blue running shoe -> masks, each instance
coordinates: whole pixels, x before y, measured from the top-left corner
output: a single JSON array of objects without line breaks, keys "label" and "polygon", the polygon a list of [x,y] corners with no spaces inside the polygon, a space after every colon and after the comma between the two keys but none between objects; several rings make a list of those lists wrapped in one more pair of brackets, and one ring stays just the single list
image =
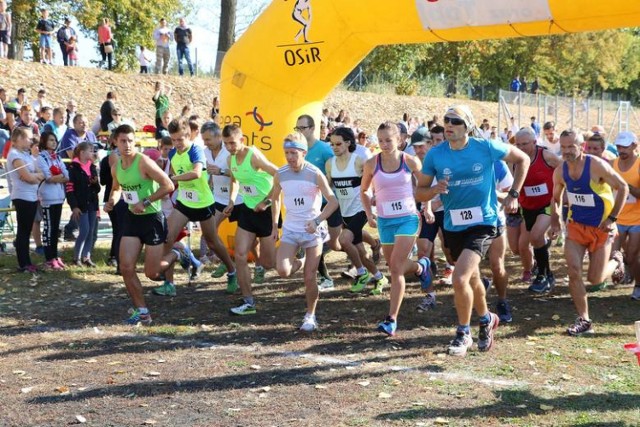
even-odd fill
[{"label": "blue running shoe", "polygon": [[533,293],[538,294],[542,294],[549,293],[552,289],[550,284],[546,276],[542,275],[537,275],[532,284],[529,286],[528,290]]},{"label": "blue running shoe", "polygon": [[500,320],[500,322],[507,323],[511,323],[513,319],[512,320],[512,315],[511,308],[507,300],[504,301],[500,301],[498,302],[496,307],[496,311]]},{"label": "blue running shoe", "polygon": [[397,322],[390,317],[388,315],[387,317],[384,321],[379,323],[377,329],[377,330],[382,332],[388,335],[389,336],[394,336],[396,331],[397,326]]},{"label": "blue running shoe", "polygon": [[420,273],[419,278],[421,285],[422,290],[426,290],[430,288],[432,284],[431,265],[431,260],[427,257],[421,257],[418,261],[422,268],[422,272]]},{"label": "blue running shoe", "polygon": [[126,321],[127,324],[132,325],[136,325],[140,324],[148,326],[152,323],[151,314],[148,312],[144,314],[140,313],[139,308],[129,309],[130,317]]}]

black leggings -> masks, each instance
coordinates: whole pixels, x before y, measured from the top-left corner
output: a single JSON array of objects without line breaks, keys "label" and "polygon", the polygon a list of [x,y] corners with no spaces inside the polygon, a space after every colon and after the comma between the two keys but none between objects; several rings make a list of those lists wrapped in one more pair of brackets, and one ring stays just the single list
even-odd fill
[{"label": "black leggings", "polygon": [[119,262],[119,248],[122,235],[123,226],[127,219],[127,215],[128,205],[121,199],[114,207],[112,211],[108,213],[112,227],[112,238],[110,252],[110,258],[114,258]]},{"label": "black leggings", "polygon": [[16,241],[15,245],[16,249],[16,254],[19,268],[23,269],[32,264],[29,250],[30,238],[31,232],[36,214],[38,203],[37,201],[27,201],[20,199],[14,199],[13,203],[16,210],[17,224]]},{"label": "black leggings", "polygon": [[59,229],[63,204],[55,204],[47,207],[42,206],[43,226],[43,236],[42,236],[46,260],[51,261],[58,258],[58,245]]}]

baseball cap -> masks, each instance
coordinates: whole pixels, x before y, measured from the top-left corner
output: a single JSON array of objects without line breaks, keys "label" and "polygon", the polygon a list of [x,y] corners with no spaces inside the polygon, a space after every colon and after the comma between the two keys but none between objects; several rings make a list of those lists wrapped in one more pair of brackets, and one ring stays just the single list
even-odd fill
[{"label": "baseball cap", "polygon": [[419,128],[415,131],[413,133],[411,136],[411,145],[423,145],[427,143],[425,142],[432,140],[430,133],[425,126]]},{"label": "baseball cap", "polygon": [[636,135],[632,132],[628,131],[624,131],[619,133],[616,138],[615,143],[616,146],[628,147],[637,142],[637,140]]},{"label": "baseball cap", "polygon": [[408,130],[405,124],[401,122],[398,122],[397,125],[401,134],[408,134]]}]

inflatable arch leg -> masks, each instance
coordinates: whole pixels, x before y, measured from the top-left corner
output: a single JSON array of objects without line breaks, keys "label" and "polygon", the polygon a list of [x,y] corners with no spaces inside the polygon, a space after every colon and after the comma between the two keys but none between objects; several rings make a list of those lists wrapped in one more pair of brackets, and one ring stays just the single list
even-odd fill
[{"label": "inflatable arch leg", "polygon": [[[282,147],[282,138],[291,132],[298,116],[305,113],[320,118],[323,99],[375,46],[388,44],[421,43],[546,35],[636,26],[640,25],[640,2],[626,0],[463,0],[274,0],[227,54],[222,67],[221,96],[221,124],[239,123],[244,133],[246,144],[258,147],[278,166],[285,163]],[[231,248],[235,228],[225,222],[220,231],[224,242]]]}]

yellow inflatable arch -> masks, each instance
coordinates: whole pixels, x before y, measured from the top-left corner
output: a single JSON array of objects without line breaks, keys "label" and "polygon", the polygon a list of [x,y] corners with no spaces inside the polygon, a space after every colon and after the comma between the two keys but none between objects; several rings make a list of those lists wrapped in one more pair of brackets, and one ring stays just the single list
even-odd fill
[{"label": "yellow inflatable arch", "polygon": [[[634,0],[347,0],[273,0],[266,10],[247,30],[226,55],[222,69],[221,92],[222,124],[236,123],[242,127],[247,144],[259,147],[277,166],[285,163],[282,147],[282,138],[290,132],[300,114],[309,114],[319,120],[324,98],[376,45],[401,44],[533,36],[599,30],[640,25],[640,1]],[[233,247],[231,236],[233,229],[226,222],[221,234],[229,248]]]}]

